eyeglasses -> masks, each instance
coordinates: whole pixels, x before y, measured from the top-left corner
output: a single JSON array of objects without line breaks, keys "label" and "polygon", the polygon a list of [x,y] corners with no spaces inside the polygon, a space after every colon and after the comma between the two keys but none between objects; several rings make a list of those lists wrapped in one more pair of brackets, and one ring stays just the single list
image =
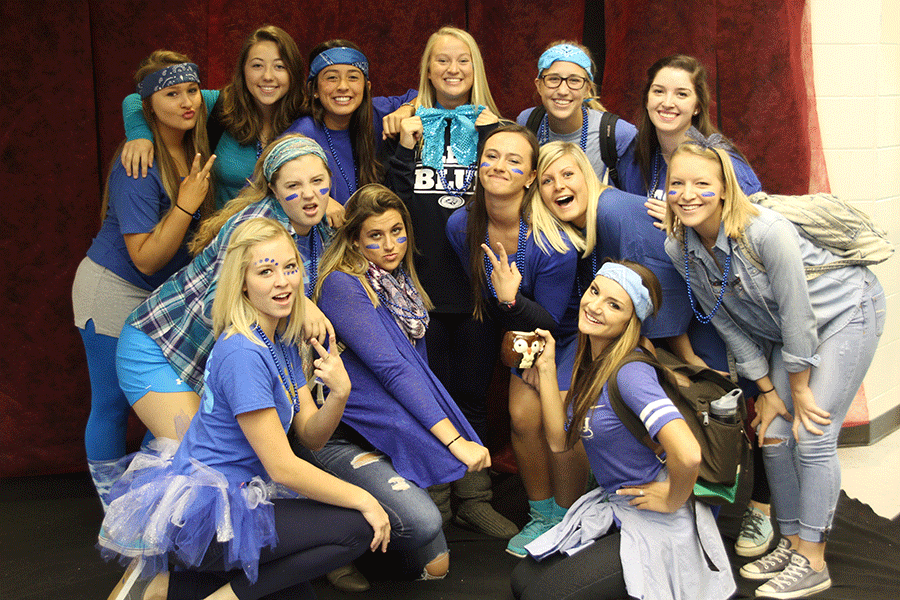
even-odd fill
[{"label": "eyeglasses", "polygon": [[586,83],[587,79],[583,77],[575,75],[571,75],[565,78],[555,74],[541,75],[540,78],[546,87],[551,89],[555,89],[559,87],[564,80],[568,88],[573,91],[577,91],[582,89]]}]

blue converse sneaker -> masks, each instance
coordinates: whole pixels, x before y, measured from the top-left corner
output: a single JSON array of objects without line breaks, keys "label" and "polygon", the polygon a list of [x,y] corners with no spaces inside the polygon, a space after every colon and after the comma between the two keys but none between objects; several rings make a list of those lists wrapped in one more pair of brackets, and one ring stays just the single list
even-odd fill
[{"label": "blue converse sneaker", "polygon": [[508,553],[520,558],[526,557],[527,553],[525,546],[547,531],[560,521],[562,517],[558,512],[555,501],[552,497],[541,501],[529,501],[530,509],[530,520],[520,532],[511,538],[506,549]]},{"label": "blue converse sneaker", "polygon": [[790,541],[786,538],[782,538],[779,543],[776,549],[759,559],[743,566],[739,572],[741,576],[747,579],[758,580],[763,580],[770,579],[774,577],[787,567],[791,560],[791,556]]},{"label": "blue converse sneaker", "polygon": [[774,537],[774,533],[770,517],[758,509],[749,505],[743,515],[739,536],[735,543],[735,551],[738,556],[747,557],[755,557],[763,555],[768,549]]},{"label": "blue converse sneaker", "polygon": [[791,551],[790,563],[780,573],[757,589],[755,595],[761,597],[779,599],[790,599],[807,597],[832,587],[827,563],[821,571],[815,571],[806,557],[795,551]]}]

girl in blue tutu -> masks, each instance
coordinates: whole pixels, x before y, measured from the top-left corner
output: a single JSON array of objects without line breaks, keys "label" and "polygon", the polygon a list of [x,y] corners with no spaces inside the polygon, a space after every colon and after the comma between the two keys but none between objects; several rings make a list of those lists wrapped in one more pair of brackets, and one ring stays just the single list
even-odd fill
[{"label": "girl in blue tutu", "polygon": [[314,338],[311,342],[319,357],[314,362],[314,373],[331,391],[320,408],[313,402],[300,365],[299,349],[302,319],[302,261],[290,235],[278,221],[254,218],[235,229],[225,257],[211,314],[217,340],[206,364],[201,405],[179,447],[173,440],[156,440],[152,452],[138,454],[123,478],[114,488],[99,540],[103,555],[133,561],[132,572],[123,577],[122,587],[138,579],[128,598],[203,598],[256,599],[295,585],[306,592],[297,597],[315,597],[308,581],[358,557],[368,548],[386,550],[390,525],[385,511],[369,492],[332,476],[294,455],[287,440],[289,426],[307,448],[321,449],[340,421],[351,385],[332,336],[328,352]]}]

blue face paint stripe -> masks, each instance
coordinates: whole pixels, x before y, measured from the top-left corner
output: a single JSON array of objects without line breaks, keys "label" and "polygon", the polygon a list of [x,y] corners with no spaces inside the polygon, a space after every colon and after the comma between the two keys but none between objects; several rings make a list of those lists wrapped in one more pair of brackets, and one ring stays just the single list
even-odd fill
[{"label": "blue face paint stripe", "polygon": [[699,195],[701,195],[701,197],[708,198],[714,197],[717,195],[713,192],[712,192],[706,191],[708,192],[703,192]]},{"label": "blue face paint stripe", "polygon": [[670,196],[674,196],[677,195],[677,191],[673,190],[672,190],[668,192],[669,197]]},{"label": "blue face paint stripe", "polygon": [[319,190],[320,194],[320,195],[324,196],[328,194],[330,190],[330,188],[324,188]]},{"label": "blue face paint stripe", "polygon": [[290,201],[296,199],[298,196],[299,195],[295,193],[288,196],[283,200],[286,201]]},{"label": "blue face paint stripe", "polygon": [[491,164],[487,162],[483,162],[480,166],[483,168],[488,168],[492,166]]},{"label": "blue face paint stripe", "polygon": [[376,250],[380,249],[380,245],[376,244],[365,245],[365,249]]},{"label": "blue face paint stripe", "polygon": [[524,172],[520,170],[513,168],[509,169],[514,173],[521,175],[524,175]]},{"label": "blue face paint stripe", "polygon": [[406,242],[407,241],[407,237],[403,236],[405,237],[401,237],[397,238],[396,242],[401,244]]}]

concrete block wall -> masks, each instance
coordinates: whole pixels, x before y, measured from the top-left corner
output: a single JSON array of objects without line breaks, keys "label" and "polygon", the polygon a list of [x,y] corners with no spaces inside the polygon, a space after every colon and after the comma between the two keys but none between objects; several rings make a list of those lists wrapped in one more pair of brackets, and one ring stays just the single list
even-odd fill
[{"label": "concrete block wall", "polygon": [[873,268],[887,292],[887,325],[864,385],[875,440],[900,424],[900,277],[900,0],[864,0],[850,4],[843,0],[809,0],[815,92],[824,153],[832,192],[870,214],[888,233],[898,252],[892,259]]}]

